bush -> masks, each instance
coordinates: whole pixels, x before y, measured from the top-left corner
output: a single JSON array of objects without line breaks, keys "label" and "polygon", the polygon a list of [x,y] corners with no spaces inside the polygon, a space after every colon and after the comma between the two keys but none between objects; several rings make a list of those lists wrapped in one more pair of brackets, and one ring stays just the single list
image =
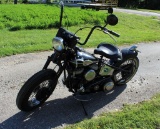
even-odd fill
[{"label": "bush", "polygon": [[121,7],[133,8],[137,8],[139,4],[139,0],[131,0],[133,1],[129,0],[119,0],[118,2],[118,6]]},{"label": "bush", "polygon": [[135,8],[140,8],[155,9],[160,9],[160,0],[131,0],[133,1],[129,0],[119,0],[118,3],[119,8],[120,7]]},{"label": "bush", "polygon": [[145,7],[149,9],[160,9],[160,0],[146,0],[146,4]]}]

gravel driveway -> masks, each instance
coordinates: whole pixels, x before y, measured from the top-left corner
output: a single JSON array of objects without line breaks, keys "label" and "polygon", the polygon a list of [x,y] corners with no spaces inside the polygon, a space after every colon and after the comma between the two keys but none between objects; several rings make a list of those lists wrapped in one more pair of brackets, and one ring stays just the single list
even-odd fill
[{"label": "gravel driveway", "polygon": [[154,16],[160,18],[160,13],[153,12],[141,11],[137,10],[125,9],[114,8],[114,11],[119,12],[123,12],[132,14],[136,14],[146,16]]},{"label": "gravel driveway", "polygon": [[[48,55],[49,55],[53,52],[49,51],[51,52],[34,53],[17,55],[3,58],[0,58],[0,85],[1,83],[0,92],[0,129],[43,129],[58,128],[62,127],[67,124],[71,124],[78,121],[82,121],[86,117],[84,113],[80,102],[76,101],[68,91],[65,87],[58,85],[55,91],[43,107],[35,111],[36,112],[25,113],[18,110],[15,103],[17,94],[19,90],[22,85],[29,77],[42,68]],[[119,109],[124,106],[122,104],[130,103],[134,104],[142,101],[147,100],[157,93],[160,93],[160,42],[156,42],[158,43],[139,44],[139,49],[142,53],[139,53],[140,65],[139,69],[135,77],[125,86],[115,88],[114,92],[109,94],[105,93],[99,93],[94,95],[91,101],[83,103],[89,115],[89,118],[100,114],[103,112],[115,110]]]}]

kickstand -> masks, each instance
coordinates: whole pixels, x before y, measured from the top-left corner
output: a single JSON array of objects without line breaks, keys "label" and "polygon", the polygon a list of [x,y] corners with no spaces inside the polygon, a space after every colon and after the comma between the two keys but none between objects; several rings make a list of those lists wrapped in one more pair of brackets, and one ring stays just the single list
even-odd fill
[{"label": "kickstand", "polygon": [[85,115],[88,116],[88,114],[84,106],[83,101],[80,101],[84,111]]}]

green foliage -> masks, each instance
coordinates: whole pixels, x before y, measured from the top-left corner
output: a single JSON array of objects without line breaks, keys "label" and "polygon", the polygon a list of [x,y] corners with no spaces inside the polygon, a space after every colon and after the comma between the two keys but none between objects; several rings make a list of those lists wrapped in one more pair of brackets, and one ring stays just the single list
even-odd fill
[{"label": "green foliage", "polygon": [[9,4],[13,3],[13,0],[0,0],[0,4],[7,4],[5,3]]},{"label": "green foliage", "polygon": [[[1,5],[0,12],[0,28],[7,28],[10,30],[33,29],[41,29],[56,28],[59,26],[59,22],[60,8],[54,5],[49,5],[35,4],[33,5]],[[86,23],[94,24],[98,24],[102,23],[104,19],[104,15],[103,13],[99,13],[95,11],[89,10],[82,10],[79,8],[69,8],[65,7],[65,12],[67,15],[68,16],[64,15],[63,24],[65,26],[73,26],[81,24],[88,24]],[[67,16],[69,17],[69,21],[68,22]]]},{"label": "green foliage", "polygon": [[145,0],[145,7],[149,9],[155,9],[153,10],[157,9],[160,9],[160,0]]},{"label": "green foliage", "polygon": [[119,7],[135,8],[144,8],[156,10],[154,9],[160,9],[160,0],[131,0],[133,1],[129,0],[118,0]]},{"label": "green foliage", "polygon": [[105,113],[98,117],[99,118],[88,119],[90,120],[85,120],[77,124],[69,126],[65,129],[159,129],[160,127],[160,95],[159,95],[155,97],[150,101],[142,102],[141,104],[131,105],[126,105],[121,111],[109,113]]},{"label": "green foliage", "polygon": [[118,0],[118,6],[121,7],[133,8],[137,8],[139,4],[139,0]]},{"label": "green foliage", "polygon": [[[48,50],[52,49],[51,39],[56,35],[57,29],[53,27],[58,27],[59,23],[59,17],[60,11],[57,6],[47,5],[2,5],[3,9],[0,8],[1,13],[0,14],[0,57],[5,56],[22,53],[26,53],[31,52]],[[131,44],[141,42],[160,41],[160,35],[156,35],[160,33],[160,21],[155,17],[147,17],[130,14],[123,13],[115,13],[119,19],[119,23],[115,26],[108,26],[106,27],[120,34],[120,38],[116,38],[117,42],[115,45]],[[81,27],[88,26],[93,27],[93,24],[99,24],[104,25],[104,21],[102,20],[106,18],[106,11],[81,10],[78,8],[65,8],[65,14],[67,14],[68,18],[64,14],[63,24],[65,27],[69,25],[69,31],[74,32]],[[83,47],[95,47],[101,42],[105,42],[114,43],[114,41],[107,35],[100,31],[96,30],[88,41],[88,43]],[[90,30],[91,29],[88,29],[77,32],[77,36],[81,37],[80,43],[84,41]],[[18,31],[7,31],[9,30],[20,30]],[[52,28],[54,29],[47,29]]]}]

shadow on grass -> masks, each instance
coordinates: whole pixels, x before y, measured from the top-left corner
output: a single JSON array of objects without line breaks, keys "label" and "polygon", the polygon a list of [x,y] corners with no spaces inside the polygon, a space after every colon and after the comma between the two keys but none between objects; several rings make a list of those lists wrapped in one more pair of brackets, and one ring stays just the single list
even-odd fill
[{"label": "shadow on grass", "polygon": [[80,102],[75,100],[72,95],[65,98],[61,99],[52,100],[45,103],[42,108],[38,109],[33,112],[26,113],[22,112],[20,112],[12,116],[6,120],[1,124],[0,128],[5,129],[46,129],[55,128],[59,126],[63,126],[65,124],[72,124],[81,121],[86,118],[90,118],[93,116],[94,112],[102,108],[106,105],[110,103],[114,100],[116,99],[116,97],[122,93],[126,87],[126,85],[118,87],[115,87],[112,92],[108,93],[100,92],[93,95],[93,99],[91,101],[85,102],[84,103],[85,108],[88,114],[88,116],[85,115],[82,106]]}]

